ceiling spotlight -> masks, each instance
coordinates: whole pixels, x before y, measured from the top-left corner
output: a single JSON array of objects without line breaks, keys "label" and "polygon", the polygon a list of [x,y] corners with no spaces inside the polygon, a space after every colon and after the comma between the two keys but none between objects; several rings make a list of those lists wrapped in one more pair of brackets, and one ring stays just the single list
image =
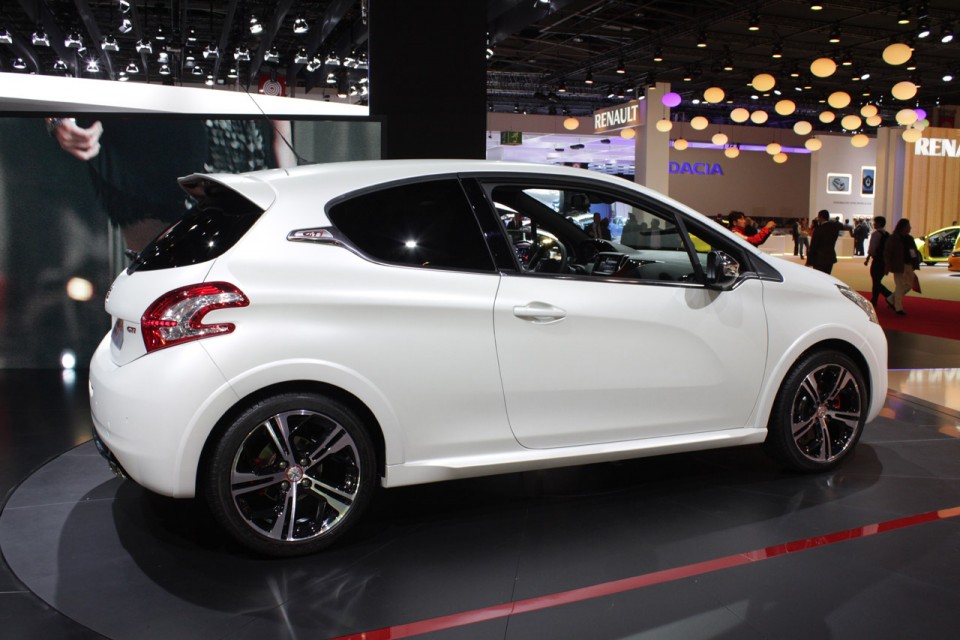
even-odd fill
[{"label": "ceiling spotlight", "polygon": [[139,74],[139,69],[135,62],[131,61],[126,68],[126,73],[131,74]]},{"label": "ceiling spotlight", "polygon": [[190,28],[187,33],[186,41],[189,43],[195,43],[197,40],[197,36],[195,28]]},{"label": "ceiling spotlight", "polygon": [[164,49],[164,50],[160,51],[157,57],[158,63],[163,64],[168,64],[170,60],[168,51]]},{"label": "ceiling spotlight", "polygon": [[133,28],[132,21],[128,18],[124,17],[121,22],[118,28],[118,32],[125,34],[130,32]]},{"label": "ceiling spotlight", "polygon": [[707,48],[707,38],[705,30],[701,30],[698,35],[696,46],[699,48]]},{"label": "ceiling spotlight", "polygon": [[309,26],[306,20],[302,17],[297,17],[293,24],[293,32],[296,34],[303,34],[309,32]]},{"label": "ceiling spotlight", "polygon": [[279,52],[275,46],[268,51],[264,55],[264,61],[268,63],[279,63],[280,59],[279,56]]},{"label": "ceiling spotlight", "polygon": [[21,57],[17,57],[14,61],[12,65],[14,69],[19,70],[26,70],[26,63]]},{"label": "ceiling spotlight", "polygon": [[129,77],[125,71],[120,71],[118,74],[118,81],[122,82],[126,82],[129,81]]},{"label": "ceiling spotlight", "polygon": [[255,15],[252,15],[249,22],[249,29],[251,34],[255,35],[259,35],[263,30],[263,25],[259,21]]},{"label": "ceiling spotlight", "polygon": [[195,66],[192,70],[192,74],[196,76],[199,76],[204,74],[203,68],[199,66]]},{"label": "ceiling spotlight", "polygon": [[771,57],[775,59],[780,59],[783,55],[783,47],[782,40],[778,40],[774,43],[771,54]]},{"label": "ceiling spotlight", "polygon": [[941,31],[941,43],[945,44],[951,42],[954,38],[954,33],[951,24],[944,24]]},{"label": "ceiling spotlight", "polygon": [[588,69],[586,76],[584,80],[585,84],[592,85],[594,82],[592,74],[592,71]]},{"label": "ceiling spotlight", "polygon": [[75,31],[71,31],[65,39],[64,44],[67,48],[78,49],[83,48],[82,40],[79,34]]},{"label": "ceiling spotlight", "polygon": [[910,13],[908,9],[904,6],[900,11],[898,15],[898,21],[897,19],[898,24],[903,25],[910,23]]},{"label": "ceiling spotlight", "polygon": [[306,68],[308,72],[314,72],[318,70],[323,64],[323,62],[318,56],[314,56],[307,64]]},{"label": "ceiling spotlight", "polygon": [[11,35],[6,27],[0,27],[0,44],[12,44],[13,40]]},{"label": "ceiling spotlight", "polygon": [[101,49],[105,51],[115,52],[119,51],[119,46],[114,36],[108,34],[102,38],[101,43]]},{"label": "ceiling spotlight", "polygon": [[158,25],[155,35],[155,40],[162,42],[166,40],[166,33],[163,28],[162,25]]},{"label": "ceiling spotlight", "polygon": [[327,66],[340,66],[341,63],[339,58],[332,52],[330,52],[325,59],[324,62]]},{"label": "ceiling spotlight", "polygon": [[130,10],[130,2],[127,0],[119,0],[119,8],[122,13],[128,13]]},{"label": "ceiling spotlight", "polygon": [[67,71],[68,67],[62,58],[58,58],[55,62],[53,66],[53,70],[62,72]]},{"label": "ceiling spotlight", "polygon": [[164,64],[160,66],[159,70],[159,74],[165,76],[171,75],[172,72],[170,66],[166,64]]},{"label": "ceiling spotlight", "polygon": [[[327,77],[326,79],[326,83],[332,85],[337,83],[337,79],[335,73],[331,72],[329,72]],[[515,112],[519,110],[518,106]]]},{"label": "ceiling spotlight", "polygon": [[760,30],[759,15],[757,11],[751,13],[748,25],[748,31],[756,31]]},{"label": "ceiling spotlight", "polygon": [[557,90],[558,93],[564,93],[568,90],[567,89],[563,80],[560,80]]},{"label": "ceiling spotlight", "polygon": [[239,75],[236,67],[231,67],[227,73],[227,77],[231,79],[235,79],[239,77]]},{"label": "ceiling spotlight", "polygon": [[38,28],[32,35],[31,42],[36,46],[42,46],[49,47],[50,43],[49,38],[46,33],[42,28]]},{"label": "ceiling spotlight", "polygon": [[245,45],[236,47],[233,55],[235,60],[241,62],[250,60],[250,55],[249,50]]},{"label": "ceiling spotlight", "polygon": [[841,38],[840,27],[837,25],[835,25],[831,28],[828,40],[831,43],[835,44],[841,42]]},{"label": "ceiling spotlight", "polygon": [[152,54],[152,45],[149,39],[142,39],[137,41],[136,46],[136,52],[141,53]]},{"label": "ceiling spotlight", "polygon": [[626,74],[625,64],[623,58],[619,58],[617,66],[615,70],[617,74],[622,74],[620,75]]},{"label": "ceiling spotlight", "polygon": [[213,75],[208,75],[205,81],[205,85],[209,86],[213,86],[215,83],[215,79]]},{"label": "ceiling spotlight", "polygon": [[301,47],[298,51],[294,58],[294,64],[306,64],[310,61],[305,48]]},{"label": "ceiling spotlight", "polygon": [[810,10],[815,11],[821,11],[824,7],[823,2],[819,0],[811,0],[809,6]]},{"label": "ceiling spotlight", "polygon": [[949,82],[953,81],[955,76],[954,76],[953,72],[949,71],[947,71],[942,75],[942,80],[945,82]]},{"label": "ceiling spotlight", "polygon": [[658,62],[662,62],[663,60],[662,48],[658,46],[655,50],[654,54],[653,55],[653,61]]},{"label": "ceiling spotlight", "polygon": [[100,69],[97,59],[89,59],[85,69],[87,73],[99,73]]},{"label": "ceiling spotlight", "polygon": [[922,39],[926,38],[930,36],[931,32],[930,24],[928,19],[925,18],[920,21],[916,35],[917,39]]},{"label": "ceiling spotlight", "polygon": [[204,50],[202,55],[204,59],[219,59],[219,52],[218,48],[216,44],[209,44]]}]

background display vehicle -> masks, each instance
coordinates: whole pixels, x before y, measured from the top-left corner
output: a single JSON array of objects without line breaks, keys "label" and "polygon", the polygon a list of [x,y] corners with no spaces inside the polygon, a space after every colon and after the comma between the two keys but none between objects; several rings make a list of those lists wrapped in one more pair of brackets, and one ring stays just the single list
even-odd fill
[{"label": "background display vehicle", "polygon": [[928,265],[932,265],[942,262],[947,262],[952,252],[960,250],[960,226],[950,226],[915,239],[922,262]]},{"label": "background display vehicle", "polygon": [[953,271],[960,271],[960,249],[951,253],[948,259],[948,270]]},{"label": "background display vehicle", "polygon": [[[880,412],[886,392],[886,342],[871,304],[830,276],[764,255],[723,228],[679,203],[622,179],[570,168],[476,161],[384,161],[319,165],[235,175],[194,175],[180,182],[201,204],[152,243],[115,281],[105,304],[114,325],[93,356],[89,380],[97,444],[116,468],[153,492],[175,497],[202,496],[226,531],[253,551],[276,555],[306,554],[334,543],[360,519],[377,485],[389,487],[701,449],[761,443],[783,465],[806,472],[830,469],[852,453],[865,425]],[[629,245],[589,237],[566,209],[585,198],[645,227]],[[523,234],[510,233],[509,219],[516,218]]]}]

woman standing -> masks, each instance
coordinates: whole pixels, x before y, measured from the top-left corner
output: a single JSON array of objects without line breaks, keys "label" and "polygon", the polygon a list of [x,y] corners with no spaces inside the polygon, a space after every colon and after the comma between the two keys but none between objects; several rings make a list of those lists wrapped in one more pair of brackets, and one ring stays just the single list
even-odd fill
[{"label": "woman standing", "polygon": [[884,248],[884,260],[886,272],[894,274],[895,290],[889,299],[898,315],[906,315],[903,306],[903,299],[912,288],[915,276],[914,272],[918,269],[920,261],[914,238],[910,235],[911,227],[909,220],[905,218],[898,221],[892,234]]}]

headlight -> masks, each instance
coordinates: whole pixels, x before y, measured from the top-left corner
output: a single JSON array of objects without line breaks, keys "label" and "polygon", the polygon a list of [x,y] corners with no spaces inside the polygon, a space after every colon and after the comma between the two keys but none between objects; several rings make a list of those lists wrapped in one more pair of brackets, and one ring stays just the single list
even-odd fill
[{"label": "headlight", "polygon": [[837,287],[844,296],[852,302],[859,306],[873,323],[879,324],[877,313],[871,303],[857,292],[844,285],[837,285]]}]

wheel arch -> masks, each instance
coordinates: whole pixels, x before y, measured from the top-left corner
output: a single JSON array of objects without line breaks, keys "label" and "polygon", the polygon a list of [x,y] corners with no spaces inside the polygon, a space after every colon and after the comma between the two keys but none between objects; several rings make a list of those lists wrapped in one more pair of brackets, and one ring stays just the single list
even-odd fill
[{"label": "wheel arch", "polygon": [[343,404],[360,418],[374,446],[378,472],[381,478],[384,477],[386,464],[386,445],[381,424],[373,412],[360,398],[346,390],[331,384],[314,380],[291,380],[272,384],[258,389],[241,398],[222,415],[208,434],[201,450],[195,474],[196,495],[200,495],[203,469],[208,465],[213,448],[220,437],[226,430],[242,413],[255,404],[273,396],[290,393],[302,393],[323,395]]}]

